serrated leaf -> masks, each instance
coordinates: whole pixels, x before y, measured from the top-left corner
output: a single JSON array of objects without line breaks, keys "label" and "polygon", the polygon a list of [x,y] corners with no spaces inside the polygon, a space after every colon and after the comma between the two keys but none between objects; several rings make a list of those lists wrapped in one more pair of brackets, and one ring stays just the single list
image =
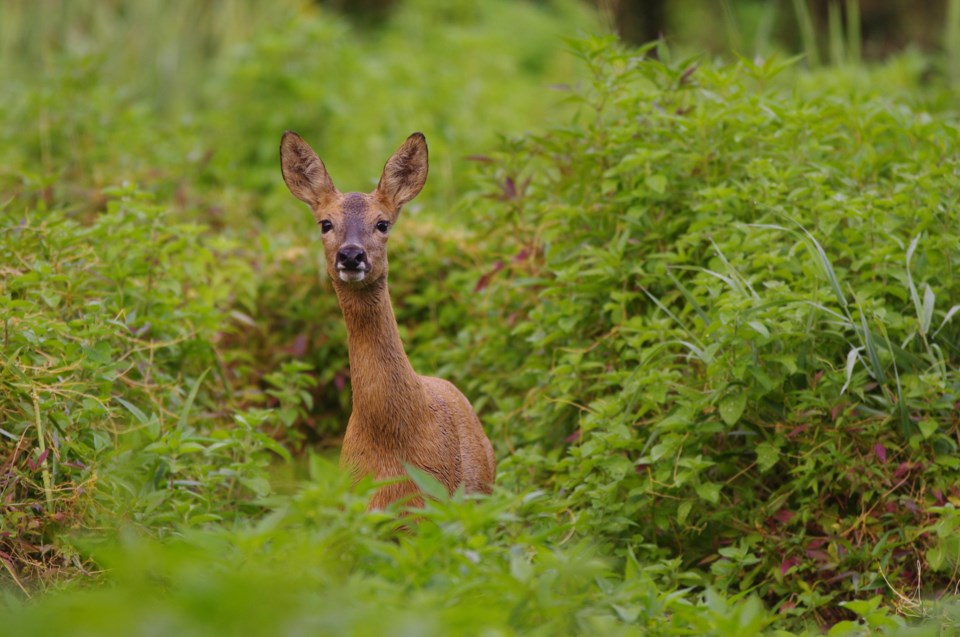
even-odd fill
[{"label": "serrated leaf", "polygon": [[766,472],[778,462],[780,455],[780,449],[772,443],[766,442],[758,444],[755,450],[757,455],[758,467],[762,474]]},{"label": "serrated leaf", "polygon": [[856,622],[845,620],[834,625],[827,633],[827,637],[846,637],[863,635],[862,626]]},{"label": "serrated leaf", "polygon": [[695,490],[699,497],[713,504],[718,504],[721,487],[719,483],[708,482],[700,484],[695,487]]},{"label": "serrated leaf", "polygon": [[510,573],[518,582],[526,582],[533,576],[533,567],[529,560],[520,547],[513,547],[510,553]]},{"label": "serrated leaf", "polygon": [[758,321],[749,321],[748,325],[758,333],[766,338],[770,338],[770,333],[764,324]]},{"label": "serrated leaf", "polygon": [[734,393],[727,394],[720,402],[719,409],[721,417],[726,424],[731,426],[737,423],[745,410],[747,396],[745,392],[741,391],[737,391]]},{"label": "serrated leaf", "polygon": [[877,610],[881,601],[881,596],[875,596],[867,600],[855,600],[844,602],[840,602],[840,605],[860,616],[864,616]]},{"label": "serrated leaf", "polygon": [[663,194],[666,188],[667,180],[665,176],[661,174],[656,174],[646,177],[646,186],[651,190],[658,194]]},{"label": "serrated leaf", "polygon": [[405,469],[407,473],[422,493],[431,498],[443,502],[448,501],[450,496],[446,488],[437,478],[423,470],[409,464],[405,464]]},{"label": "serrated leaf", "polygon": [[920,421],[918,424],[919,431],[925,440],[936,433],[939,427],[938,423],[931,419],[927,418]]}]

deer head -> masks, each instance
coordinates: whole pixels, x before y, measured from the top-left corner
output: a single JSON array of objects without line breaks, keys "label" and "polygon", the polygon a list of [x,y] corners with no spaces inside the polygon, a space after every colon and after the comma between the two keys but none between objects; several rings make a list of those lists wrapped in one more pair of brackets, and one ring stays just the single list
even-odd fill
[{"label": "deer head", "polygon": [[386,163],[377,187],[372,193],[341,193],[335,187],[322,161],[313,149],[296,133],[289,131],[283,135],[280,148],[282,172],[286,185],[292,194],[309,205],[321,229],[328,274],[337,285],[363,287],[382,280],[387,274],[387,238],[402,206],[418,194],[426,181],[428,170],[428,149],[422,133],[413,133]]}]

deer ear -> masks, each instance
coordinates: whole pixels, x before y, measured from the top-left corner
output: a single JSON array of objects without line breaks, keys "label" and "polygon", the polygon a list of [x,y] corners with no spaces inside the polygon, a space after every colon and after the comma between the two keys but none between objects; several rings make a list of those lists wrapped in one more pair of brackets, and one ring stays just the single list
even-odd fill
[{"label": "deer ear", "polygon": [[424,135],[418,132],[410,135],[400,148],[393,154],[386,164],[374,195],[378,197],[389,210],[397,211],[401,206],[414,198],[421,190],[426,182],[428,171],[428,149]]},{"label": "deer ear", "polygon": [[338,193],[322,161],[313,149],[297,134],[289,130],[283,134],[280,149],[281,167],[284,180],[289,190],[294,196],[315,208]]}]

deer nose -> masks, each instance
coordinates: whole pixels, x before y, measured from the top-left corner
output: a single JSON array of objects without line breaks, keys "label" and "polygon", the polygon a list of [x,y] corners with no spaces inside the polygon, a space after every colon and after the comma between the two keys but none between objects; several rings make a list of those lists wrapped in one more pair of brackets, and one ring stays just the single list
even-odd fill
[{"label": "deer nose", "polygon": [[348,270],[357,270],[364,268],[366,261],[366,255],[364,250],[360,246],[354,245],[347,245],[340,248],[337,254],[337,267]]}]

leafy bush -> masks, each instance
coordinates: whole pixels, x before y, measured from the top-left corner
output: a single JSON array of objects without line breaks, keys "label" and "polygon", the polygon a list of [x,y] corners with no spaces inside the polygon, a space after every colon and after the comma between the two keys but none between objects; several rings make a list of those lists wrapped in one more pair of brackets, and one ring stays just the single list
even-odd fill
[{"label": "leafy bush", "polygon": [[[236,493],[245,486],[259,493],[266,492],[266,447],[283,451],[253,427],[221,427],[234,414],[241,423],[244,415],[224,408],[233,401],[213,344],[234,296],[234,281],[249,276],[248,264],[231,256],[232,242],[205,235],[201,226],[172,222],[168,214],[135,190],[118,190],[91,225],[80,224],[63,210],[16,210],[9,205],[0,216],[0,260],[5,263],[1,302],[4,329],[0,400],[6,455],[1,483],[4,513],[0,521],[0,551],[27,569],[26,577],[57,569],[70,555],[47,551],[59,532],[91,523],[91,507],[122,512],[141,524],[161,529],[176,523],[196,524],[231,516]],[[207,387],[201,401],[196,400],[201,386]],[[89,496],[95,491],[102,496],[94,503]]]},{"label": "leafy bush", "polygon": [[[305,634],[502,634],[723,635],[762,634],[773,618],[754,598],[732,602],[710,592],[691,600],[676,589],[655,584],[669,566],[643,566],[632,560],[618,573],[586,543],[559,548],[565,528],[555,522],[544,493],[519,498],[502,493],[477,501],[445,497],[443,486],[421,474],[417,479],[440,499],[429,503],[414,531],[396,533],[396,513],[365,514],[366,497],[349,493],[345,476],[316,459],[312,464],[312,483],[256,525],[232,531],[187,532],[162,544],[127,534],[87,546],[109,570],[115,586],[70,590],[45,598],[41,604],[8,605],[0,634],[44,635],[66,631],[74,634],[123,635],[241,633],[250,635]],[[891,624],[899,623],[879,612]]]},{"label": "leafy bush", "polygon": [[937,544],[931,532],[945,506],[958,505],[958,356],[960,281],[953,275],[959,226],[955,212],[958,130],[939,95],[917,91],[923,68],[907,59],[873,71],[829,72],[806,78],[778,60],[721,65],[695,59],[673,61],[662,47],[659,61],[603,39],[578,44],[594,82],[574,97],[583,103],[582,116],[568,127],[521,139],[488,165],[487,195],[468,202],[493,248],[487,273],[476,275],[475,315],[457,348],[447,348],[447,364],[486,404],[486,421],[512,451],[503,465],[506,484],[549,484],[577,516],[576,531],[623,557],[632,550],[644,560],[678,557],[724,590],[756,591],[781,612],[833,620],[839,599],[885,592],[885,577],[900,590],[948,585],[951,575],[930,573],[924,555]]}]

